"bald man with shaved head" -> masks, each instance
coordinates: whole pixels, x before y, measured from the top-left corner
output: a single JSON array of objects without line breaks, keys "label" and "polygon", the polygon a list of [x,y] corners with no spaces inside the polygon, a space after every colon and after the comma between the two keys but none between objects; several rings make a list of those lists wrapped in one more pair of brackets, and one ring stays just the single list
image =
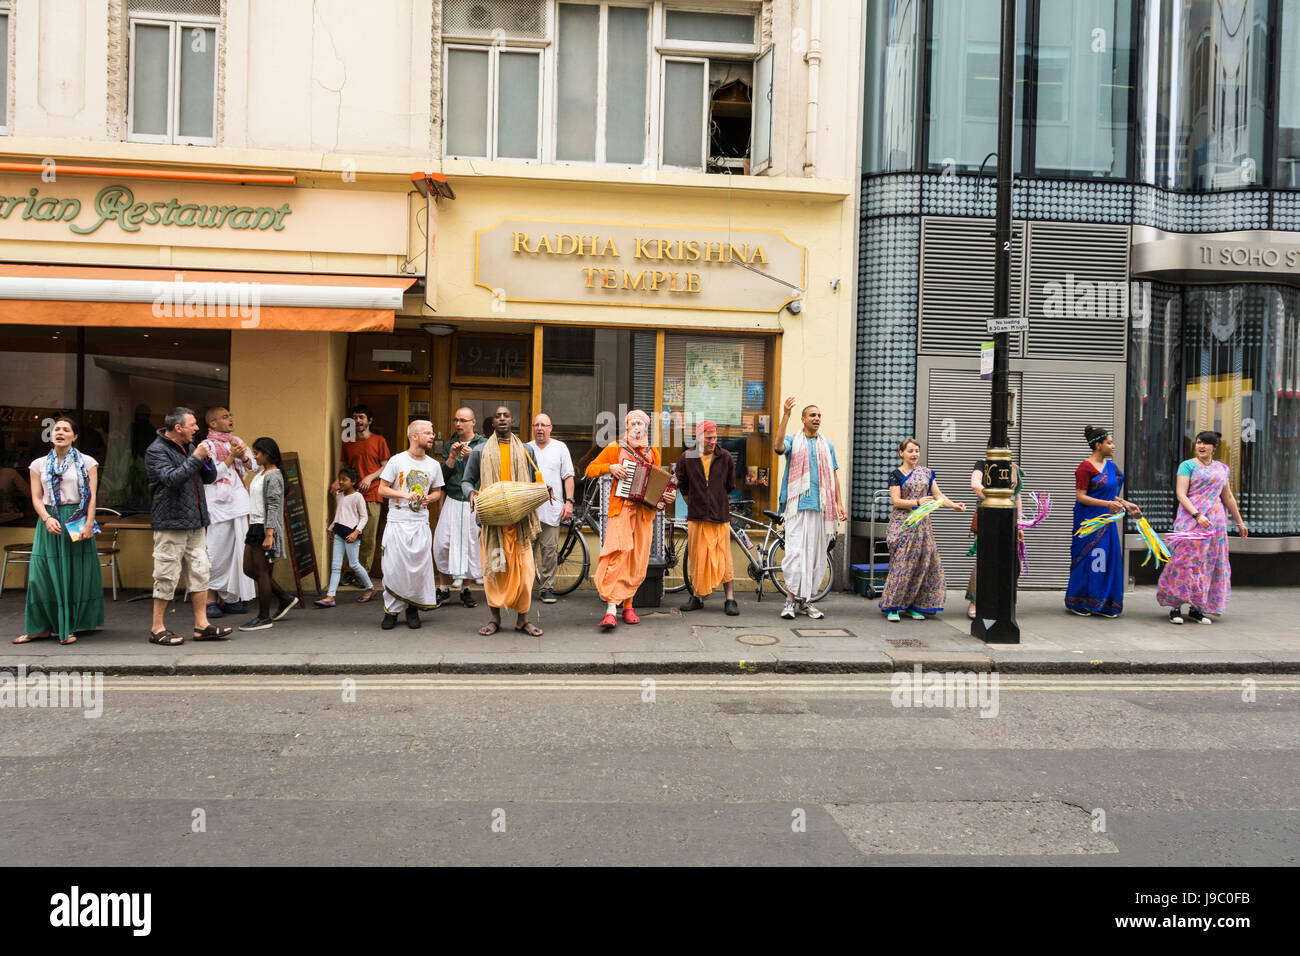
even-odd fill
[{"label": "bald man with shaved head", "polygon": [[443,480],[440,464],[430,453],[434,442],[432,424],[426,420],[415,420],[407,427],[409,450],[389,457],[380,474],[379,493],[390,501],[382,545],[382,561],[385,613],[381,627],[386,630],[395,627],[398,613],[404,609],[407,627],[420,628],[419,610],[437,608],[437,585],[432,559],[432,538],[427,509],[441,500]]},{"label": "bald man with shaved head", "polygon": [[486,442],[486,437],[476,431],[476,413],[466,406],[454,412],[454,438],[441,465],[446,497],[434,534],[433,552],[439,573],[439,602],[451,596],[448,584],[461,589],[460,600],[465,607],[477,607],[469,585],[471,581],[483,582],[478,523],[461,486],[467,465],[473,452]]}]

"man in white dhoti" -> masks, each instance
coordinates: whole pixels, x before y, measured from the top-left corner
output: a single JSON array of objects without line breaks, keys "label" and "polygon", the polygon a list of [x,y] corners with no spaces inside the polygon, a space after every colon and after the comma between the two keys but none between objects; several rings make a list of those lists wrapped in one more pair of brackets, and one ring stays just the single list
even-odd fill
[{"label": "man in white dhoti", "polygon": [[786,430],[796,399],[790,396],[784,403],[782,418],[774,437],[776,452],[787,457],[788,462],[781,486],[779,508],[784,518],[784,538],[785,552],[781,567],[788,598],[779,616],[794,620],[797,612],[819,620],[825,616],[812,602],[812,597],[820,588],[827,570],[828,549],[836,534],[836,522],[847,519],[840,488],[834,444],[819,435],[822,414],[816,405],[805,406],[801,415],[803,427],[792,437],[786,437]]},{"label": "man in white dhoti", "polygon": [[461,487],[466,466],[473,451],[487,442],[485,436],[476,433],[475,413],[470,408],[460,408],[455,413],[454,431],[455,439],[449,447],[446,460],[441,466],[445,498],[434,534],[433,553],[439,572],[439,603],[451,596],[447,584],[461,588],[460,602],[469,609],[477,606],[467,582],[477,580],[481,585],[483,578],[481,564],[478,522]]},{"label": "man in white dhoti", "polygon": [[207,610],[208,618],[247,613],[245,602],[256,596],[256,583],[243,572],[245,537],[249,526],[250,500],[244,481],[248,475],[257,471],[258,467],[244,442],[233,434],[233,416],[227,408],[217,406],[206,410],[205,419],[208,427],[207,440],[211,443],[217,476],[216,482],[204,486],[210,522],[205,540],[211,566]]},{"label": "man in white dhoti", "polygon": [[390,501],[382,545],[382,561],[385,613],[381,627],[386,630],[395,628],[398,612],[404,608],[407,627],[420,628],[419,609],[431,610],[438,605],[436,579],[432,558],[432,538],[427,507],[440,501],[443,483],[441,465],[429,454],[435,440],[432,425],[428,420],[415,420],[408,427],[409,450],[392,456],[385,465],[380,476],[380,495]]}]

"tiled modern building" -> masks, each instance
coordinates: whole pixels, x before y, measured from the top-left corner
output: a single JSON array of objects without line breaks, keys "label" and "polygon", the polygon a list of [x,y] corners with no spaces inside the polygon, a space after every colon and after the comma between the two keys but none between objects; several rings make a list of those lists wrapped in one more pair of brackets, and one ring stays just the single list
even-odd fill
[{"label": "tiled modern building", "polygon": [[[1252,537],[1229,539],[1238,581],[1295,581],[1300,537],[1300,3],[1295,0],[1019,0],[1011,314],[1029,317],[1028,332],[1012,336],[1011,439],[1032,490],[1052,493],[1052,517],[1030,536],[1027,587],[1063,587],[1067,574],[1074,467],[1088,454],[1082,430],[1091,423],[1114,429],[1128,496],[1142,505],[1158,530],[1173,520],[1175,472],[1199,429],[1216,428]],[[896,441],[915,433],[948,494],[975,503],[967,479],[988,438],[989,382],[979,379],[980,351],[992,305],[999,29],[999,0],[884,0],[867,4],[853,500],[854,535],[869,531],[872,495],[896,464]],[[936,531],[951,584],[966,579],[967,521],[936,518]]]}]

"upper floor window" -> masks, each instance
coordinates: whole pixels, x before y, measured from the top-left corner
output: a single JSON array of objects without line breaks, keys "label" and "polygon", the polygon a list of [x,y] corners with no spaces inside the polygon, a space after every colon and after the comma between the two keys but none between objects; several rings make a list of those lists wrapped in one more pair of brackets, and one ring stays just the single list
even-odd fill
[{"label": "upper floor window", "polygon": [[128,105],[128,139],[133,141],[193,145],[216,145],[216,103],[220,0],[129,0]]},{"label": "upper floor window", "polygon": [[709,12],[663,3],[608,2],[604,0],[447,0],[444,9],[444,154],[450,156],[710,171],[760,172],[770,164],[771,52],[758,57],[756,4],[736,3]]}]

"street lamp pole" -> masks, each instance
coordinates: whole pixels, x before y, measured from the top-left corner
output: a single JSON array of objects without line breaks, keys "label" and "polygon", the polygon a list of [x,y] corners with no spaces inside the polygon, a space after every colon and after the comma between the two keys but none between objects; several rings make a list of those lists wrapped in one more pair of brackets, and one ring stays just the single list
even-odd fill
[{"label": "street lamp pole", "polygon": [[[1019,643],[1020,636],[1015,614],[1016,595],[1014,574],[1016,558],[1017,530],[1008,428],[1009,396],[1009,331],[996,332],[991,394],[990,438],[986,455],[985,498],[979,505],[977,535],[976,616],[971,634],[990,643]],[[1016,0],[1002,0],[999,84],[995,250],[994,317],[1009,316],[1012,228],[1013,135],[1016,79]]]}]

